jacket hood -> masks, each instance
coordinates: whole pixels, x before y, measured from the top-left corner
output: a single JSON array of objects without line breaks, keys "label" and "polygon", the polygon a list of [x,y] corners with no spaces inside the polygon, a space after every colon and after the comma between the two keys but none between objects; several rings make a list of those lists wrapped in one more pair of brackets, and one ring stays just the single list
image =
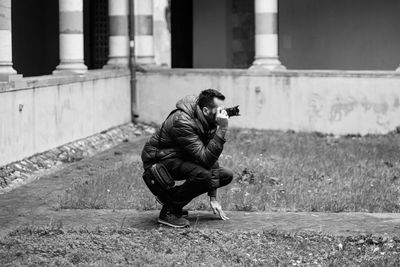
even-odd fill
[{"label": "jacket hood", "polygon": [[192,118],[198,121],[203,126],[202,128],[206,131],[212,128],[205,117],[204,116],[200,108],[197,104],[197,99],[199,98],[195,95],[190,95],[183,98],[176,103],[176,108],[180,109],[186,113]]},{"label": "jacket hood", "polygon": [[179,100],[176,104],[176,108],[177,108],[183,111],[189,115],[194,118],[196,114],[195,115],[195,111],[197,108],[197,97],[194,95],[189,95]]}]

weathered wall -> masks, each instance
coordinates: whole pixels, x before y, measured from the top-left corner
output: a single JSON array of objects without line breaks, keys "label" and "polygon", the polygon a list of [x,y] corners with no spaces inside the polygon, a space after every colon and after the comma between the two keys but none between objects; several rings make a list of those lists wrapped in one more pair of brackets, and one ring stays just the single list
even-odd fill
[{"label": "weathered wall", "polygon": [[226,105],[230,106],[239,104],[242,116],[231,120],[231,125],[239,127],[251,127],[263,129],[273,129],[303,131],[316,131],[337,134],[383,134],[395,129],[400,123],[400,74],[393,72],[339,72],[309,71],[265,72],[252,72],[245,70],[175,70],[156,71],[138,75],[138,81],[137,85],[140,116],[141,121],[160,123],[174,107],[177,100],[188,94],[197,94],[202,90],[208,88],[218,88],[227,96]]},{"label": "weathered wall", "polygon": [[[69,142],[89,136],[115,126],[130,122],[130,98],[129,71],[107,71],[99,70],[89,72],[84,76],[42,76],[22,79],[17,85],[11,87],[5,84],[0,88],[0,166],[36,153],[45,151]],[[24,105],[20,111],[20,105]]]},{"label": "weathered wall", "polygon": [[399,51],[400,43],[400,0],[304,0],[299,1],[287,0],[279,0],[279,45],[281,62],[291,69],[331,69],[354,70],[395,70],[400,63],[400,55]]}]

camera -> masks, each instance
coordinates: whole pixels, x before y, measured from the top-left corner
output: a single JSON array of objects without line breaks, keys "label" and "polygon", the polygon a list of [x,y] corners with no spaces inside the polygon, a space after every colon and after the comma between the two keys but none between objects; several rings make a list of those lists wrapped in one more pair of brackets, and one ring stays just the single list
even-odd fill
[{"label": "camera", "polygon": [[238,109],[239,105],[236,106],[228,108],[223,109],[227,112],[228,117],[236,116],[240,116],[239,111],[240,113],[239,107]]}]

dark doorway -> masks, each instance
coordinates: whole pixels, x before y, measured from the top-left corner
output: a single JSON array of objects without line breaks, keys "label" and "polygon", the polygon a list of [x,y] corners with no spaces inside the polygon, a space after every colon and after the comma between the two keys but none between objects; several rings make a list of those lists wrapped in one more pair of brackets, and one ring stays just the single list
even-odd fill
[{"label": "dark doorway", "polygon": [[84,59],[86,66],[90,69],[95,69],[102,68],[106,64],[108,59],[109,41],[109,28],[108,5],[108,0],[84,0],[84,37],[85,41],[84,50]]},{"label": "dark doorway", "polygon": [[18,73],[24,76],[36,76],[50,74],[59,63],[59,18],[58,1],[50,0],[36,0],[34,1],[12,0],[12,50],[13,64]]},{"label": "dark doorway", "polygon": [[[18,73],[28,76],[50,75],[59,63],[59,14],[58,1],[52,0],[38,0],[34,1],[24,0],[12,0],[12,48],[13,64]],[[93,69],[100,68],[107,63],[108,56],[108,35],[109,31],[108,8],[108,0],[84,0],[84,62],[89,69]]]},{"label": "dark doorway", "polygon": [[193,0],[171,0],[171,52],[172,68],[193,68]]}]

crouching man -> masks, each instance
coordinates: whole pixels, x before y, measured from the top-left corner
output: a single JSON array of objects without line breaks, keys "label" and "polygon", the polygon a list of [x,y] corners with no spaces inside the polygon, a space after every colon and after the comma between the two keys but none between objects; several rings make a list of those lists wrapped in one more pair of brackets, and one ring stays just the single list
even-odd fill
[{"label": "crouching man", "polygon": [[188,211],[183,209],[192,199],[204,193],[209,193],[211,210],[223,220],[228,219],[217,199],[217,188],[227,185],[232,181],[233,175],[232,170],[219,166],[217,160],[222,152],[225,141],[225,136],[228,126],[228,116],[223,107],[225,96],[215,89],[208,89],[201,92],[198,97],[194,96],[189,96],[177,102],[176,109],[171,112],[158,131],[156,131],[144,147],[141,156],[145,172],[143,176],[144,180],[150,173],[150,168],[155,164],[162,164],[168,171],[173,180],[184,180],[183,184],[171,187],[166,194],[159,194],[155,196],[163,206],[160,212],[158,222],[172,227],[188,227],[190,222],[186,219]]}]

